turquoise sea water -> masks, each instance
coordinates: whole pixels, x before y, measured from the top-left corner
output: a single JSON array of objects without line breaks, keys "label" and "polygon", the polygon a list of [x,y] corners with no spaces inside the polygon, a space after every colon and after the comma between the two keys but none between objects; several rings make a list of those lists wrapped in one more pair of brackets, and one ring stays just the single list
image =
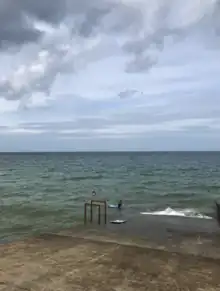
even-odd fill
[{"label": "turquoise sea water", "polygon": [[74,221],[80,221],[83,217],[83,202],[90,198],[93,188],[97,193],[98,198],[106,198],[113,204],[122,198],[124,203],[124,210],[128,216],[138,215],[142,212],[149,214],[166,215],[183,216],[191,216],[208,218],[214,214],[213,201],[220,199],[220,153],[216,152],[137,153],[38,153],[0,154],[0,240],[8,240],[41,232],[58,230],[70,227]]}]

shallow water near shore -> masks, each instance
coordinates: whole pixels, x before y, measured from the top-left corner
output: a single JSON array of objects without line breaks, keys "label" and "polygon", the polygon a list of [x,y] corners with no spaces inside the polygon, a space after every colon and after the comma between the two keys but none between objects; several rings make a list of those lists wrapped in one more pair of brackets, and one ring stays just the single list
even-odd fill
[{"label": "shallow water near shore", "polygon": [[[210,225],[216,225],[212,218],[214,214],[214,201],[220,197],[220,153],[216,152],[178,153],[133,153],[44,153],[0,154],[0,193],[1,211],[0,240],[5,241],[16,239],[42,232],[58,231],[70,227],[73,223],[83,221],[83,205],[84,201],[91,198],[91,193],[93,189],[97,191],[97,197],[109,200],[110,204],[116,204],[119,199],[123,199],[124,204],[122,213],[128,218],[137,217],[142,221],[157,220],[156,216],[166,215],[166,219],[176,226],[176,231],[182,229],[187,223],[187,217],[194,217],[189,225],[207,225],[204,231],[210,232]],[[109,209],[110,215],[117,217],[117,209]]]}]

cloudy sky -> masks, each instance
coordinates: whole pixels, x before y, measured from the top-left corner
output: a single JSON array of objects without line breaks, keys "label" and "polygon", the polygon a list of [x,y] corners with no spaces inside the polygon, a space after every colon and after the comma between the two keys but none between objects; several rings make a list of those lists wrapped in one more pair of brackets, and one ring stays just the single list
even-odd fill
[{"label": "cloudy sky", "polygon": [[0,151],[18,151],[133,150],[220,150],[220,46],[220,1],[215,0],[67,0],[0,0]]}]

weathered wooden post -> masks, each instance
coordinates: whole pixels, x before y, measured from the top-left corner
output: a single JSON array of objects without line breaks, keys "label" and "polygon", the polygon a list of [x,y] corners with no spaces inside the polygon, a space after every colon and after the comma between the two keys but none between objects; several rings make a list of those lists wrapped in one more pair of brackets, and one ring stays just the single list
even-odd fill
[{"label": "weathered wooden post", "polygon": [[87,203],[84,203],[84,224],[86,224],[87,220]]},{"label": "weathered wooden post", "polygon": [[104,212],[106,213],[104,213],[105,217],[105,224],[107,224],[107,202],[105,200],[105,208]]},{"label": "weathered wooden post", "polygon": [[93,207],[97,207],[98,209],[98,224],[101,224],[101,208],[105,209],[104,210],[104,223],[107,224],[107,202],[104,200],[92,200],[89,202],[85,202],[84,207],[84,224],[88,223],[87,222],[87,208],[90,207],[90,223],[94,222],[93,221]]},{"label": "weathered wooden post", "polygon": [[92,223],[93,219],[93,204],[91,199],[90,210],[90,223]]},{"label": "weathered wooden post", "polygon": [[100,226],[101,222],[101,207],[102,206],[98,205],[98,223]]}]

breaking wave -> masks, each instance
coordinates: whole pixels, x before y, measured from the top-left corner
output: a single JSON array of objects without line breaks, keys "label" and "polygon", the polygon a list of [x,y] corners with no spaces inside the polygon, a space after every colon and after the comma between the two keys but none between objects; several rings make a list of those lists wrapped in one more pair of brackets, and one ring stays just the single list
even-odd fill
[{"label": "breaking wave", "polygon": [[149,212],[142,212],[139,214],[146,215],[153,215],[170,216],[188,217],[199,218],[208,219],[212,219],[212,217],[205,215],[201,213],[200,213],[194,209],[180,209],[176,210],[169,207],[164,210]]}]

